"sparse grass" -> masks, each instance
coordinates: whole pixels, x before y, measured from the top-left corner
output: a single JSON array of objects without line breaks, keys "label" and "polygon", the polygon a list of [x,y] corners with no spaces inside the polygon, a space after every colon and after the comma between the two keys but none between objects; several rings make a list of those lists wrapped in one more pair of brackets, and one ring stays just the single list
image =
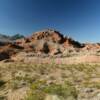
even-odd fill
[{"label": "sparse grass", "polygon": [[96,82],[86,81],[86,83],[85,81],[83,85],[85,86],[83,87],[94,88],[100,89],[100,82]]},{"label": "sparse grass", "polygon": [[[50,63],[52,64],[37,64],[18,62],[20,63],[15,62],[11,63],[11,62],[9,63],[4,63],[0,64],[0,90],[0,94],[4,91],[4,89],[1,89],[1,87],[6,83],[5,87],[6,86],[8,90],[10,89],[15,91],[23,87],[29,87],[30,89],[30,91],[28,91],[28,96],[27,100],[44,100],[46,95],[48,94],[53,95],[57,95],[61,100],[65,100],[71,96],[74,100],[76,100],[77,96],[80,95],[80,90],[83,88],[94,88],[98,90],[100,90],[100,82],[95,82],[95,79],[92,83],[92,79],[96,78],[99,79],[100,77],[100,64],[69,64],[71,65],[63,64],[58,64],[58,65],[53,62]],[[3,95],[1,96],[1,94],[0,97],[4,97]]]},{"label": "sparse grass", "polygon": [[70,97],[74,99],[72,100],[77,100],[77,92],[75,88],[71,83],[67,82],[66,82],[63,84],[57,84],[55,83],[47,85],[46,82],[47,81],[40,81],[33,83],[31,86],[31,91],[29,95],[28,96],[27,100],[44,100],[44,99],[47,94],[56,95],[60,98],[63,98],[60,100],[65,100],[69,98]]}]

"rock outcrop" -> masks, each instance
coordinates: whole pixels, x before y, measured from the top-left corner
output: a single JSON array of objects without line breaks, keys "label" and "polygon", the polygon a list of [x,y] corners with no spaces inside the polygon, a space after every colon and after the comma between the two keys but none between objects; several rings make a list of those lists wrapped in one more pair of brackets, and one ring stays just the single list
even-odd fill
[{"label": "rock outcrop", "polygon": [[0,45],[0,62],[1,60],[10,59],[10,57],[21,51],[21,50],[24,48],[17,45],[9,43],[5,43],[3,46],[3,43],[1,47]]},{"label": "rock outcrop", "polygon": [[[17,41],[10,42],[12,41],[8,42],[0,42],[0,60],[8,59],[12,56],[13,56],[17,53],[21,52],[22,51],[28,53],[26,52],[30,53],[29,52],[39,55],[48,55],[52,56],[60,54],[65,54],[73,51],[77,52],[82,51],[82,52],[87,51],[87,52],[91,50],[93,51],[94,50],[99,50],[100,52],[100,45],[99,43],[95,44],[83,44],[77,41],[76,41],[69,37],[65,36],[64,36],[59,32],[55,30],[47,29],[46,30],[40,31],[34,33],[30,36],[28,37],[24,37],[20,39],[15,40]],[[69,55],[68,53],[67,55]]]},{"label": "rock outcrop", "polygon": [[63,36],[60,32],[53,30],[48,29],[46,30],[45,30],[33,33],[33,35],[27,38],[17,40],[16,43],[18,45],[24,47],[25,50],[28,51],[34,51],[36,53],[40,52],[41,53],[52,54],[52,55],[56,54],[61,53],[67,48],[72,46],[73,47],[80,48],[81,46],[82,45],[78,42],[73,40],[73,39],[66,37]]}]

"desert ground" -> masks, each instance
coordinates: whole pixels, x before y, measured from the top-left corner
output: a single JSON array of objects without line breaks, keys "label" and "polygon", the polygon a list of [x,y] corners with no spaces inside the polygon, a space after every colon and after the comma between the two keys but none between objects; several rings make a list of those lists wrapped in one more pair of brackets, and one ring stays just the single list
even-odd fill
[{"label": "desert ground", "polygon": [[8,62],[10,63],[1,62],[0,65],[0,100],[100,100],[100,64],[98,63],[84,63],[78,64],[80,63],[74,64],[57,64],[53,62],[52,62],[48,64],[40,64],[17,62]]}]

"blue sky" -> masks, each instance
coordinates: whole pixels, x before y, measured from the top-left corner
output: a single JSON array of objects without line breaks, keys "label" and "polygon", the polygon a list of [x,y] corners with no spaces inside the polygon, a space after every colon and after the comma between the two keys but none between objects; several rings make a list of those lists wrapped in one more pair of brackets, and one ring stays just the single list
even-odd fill
[{"label": "blue sky", "polygon": [[82,42],[100,42],[100,0],[0,0],[0,33],[10,35],[14,34],[19,33],[26,35],[31,35],[33,32],[42,30],[48,28],[52,28],[57,30],[66,35],[70,36],[75,39]]}]

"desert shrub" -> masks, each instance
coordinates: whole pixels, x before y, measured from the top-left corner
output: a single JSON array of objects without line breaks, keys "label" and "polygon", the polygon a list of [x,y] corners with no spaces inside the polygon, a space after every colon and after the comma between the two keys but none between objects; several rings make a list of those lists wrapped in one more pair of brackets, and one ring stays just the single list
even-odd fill
[{"label": "desert shrub", "polygon": [[16,80],[11,80],[9,83],[9,88],[13,89],[11,90],[15,90],[19,88],[20,88],[19,85],[20,81]]},{"label": "desert shrub", "polygon": [[45,96],[48,94],[53,95],[57,95],[61,100],[65,100],[71,97],[72,98],[74,98],[71,100],[76,100],[77,98],[77,92],[75,88],[71,83],[67,82],[66,82],[63,84],[57,84],[53,83],[48,85],[47,86],[46,81],[37,81],[39,82],[32,83],[30,89],[31,87],[31,90],[28,94],[28,98],[25,100],[44,100]]},{"label": "desert shrub", "polygon": [[49,52],[49,47],[47,43],[44,43],[43,48],[44,53],[49,53],[50,51]]},{"label": "desert shrub", "polygon": [[4,85],[6,83],[4,81],[0,80],[0,87]]},{"label": "desert shrub", "polygon": [[45,94],[43,92],[39,91],[34,91],[29,93],[27,98],[25,99],[28,100],[44,100]]},{"label": "desert shrub", "polygon": [[84,86],[90,88],[95,88],[100,89],[100,83],[98,82],[94,82],[86,81],[85,83],[84,81]]},{"label": "desert shrub", "polygon": [[0,100],[6,100],[6,97],[4,96],[0,96]]}]

